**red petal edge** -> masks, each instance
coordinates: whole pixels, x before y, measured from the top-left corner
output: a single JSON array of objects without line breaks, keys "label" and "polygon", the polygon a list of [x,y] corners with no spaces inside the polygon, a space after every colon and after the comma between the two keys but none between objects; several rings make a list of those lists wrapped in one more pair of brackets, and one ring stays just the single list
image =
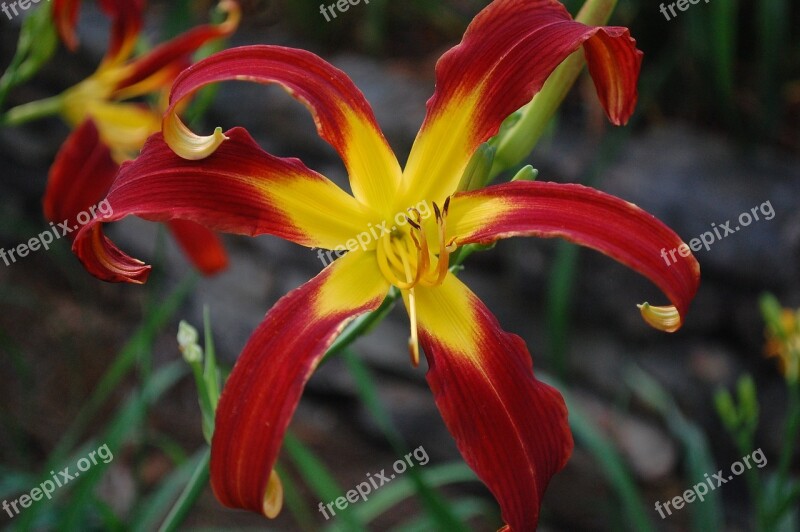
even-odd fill
[{"label": "red petal edge", "polygon": [[[388,286],[375,267],[374,279],[351,267],[355,260],[365,260],[363,254],[350,253],[337,260],[312,280],[283,297],[268,313],[245,347],[224,388],[217,411],[210,466],[212,486],[217,498],[226,506],[264,513],[264,495],[287,428],[306,383],[329,346],[350,319],[378,307],[388,291]],[[332,285],[338,285],[337,293],[347,294],[348,287],[356,286],[360,297],[346,296],[351,301],[336,301],[340,307],[323,312],[319,309],[331,298],[321,296]]]},{"label": "red petal edge", "polygon": [[107,197],[111,212],[97,217],[81,228],[73,244],[73,250],[91,274],[106,281],[140,283],[145,281],[150,268],[140,261],[126,255],[102,235],[101,225],[133,214],[152,221],[166,222],[176,219],[193,221],[212,230],[253,236],[266,233],[302,243],[305,235],[290,223],[261,190],[273,179],[286,179],[294,177],[312,180],[326,179],[307,168],[297,159],[284,159],[272,156],[263,151],[243,128],[235,128],[225,133],[229,139],[210,157],[201,161],[187,161],[177,156],[164,142],[160,133],[149,138],[138,158],[123,164]]},{"label": "red petal edge", "polygon": [[[119,167],[113,159],[109,148],[101,141],[97,127],[91,120],[86,120],[72,132],[60,149],[50,170],[43,203],[45,217],[50,221],[57,223],[68,221],[68,227],[78,227],[77,216],[95,206],[105,197],[114,180]],[[75,233],[69,233],[68,238]]]},{"label": "red petal edge", "polygon": [[587,62],[601,101],[611,121],[616,124],[625,124],[634,110],[637,97],[637,82],[643,54],[639,52],[626,27],[591,27],[574,21],[564,7],[556,0],[496,0],[475,17],[469,26],[461,43],[442,56],[436,67],[437,89],[428,104],[428,117],[434,117],[440,107],[456,94],[476,90],[483,85],[479,115],[475,120],[473,139],[475,147],[495,134],[506,117],[530,101],[556,67],[583,44]]},{"label": "red petal edge", "polygon": [[228,257],[219,235],[201,225],[191,221],[175,219],[166,223],[184,252],[196,268],[205,275],[212,275],[225,269],[228,264]]},{"label": "red petal edge", "polygon": [[[464,322],[463,337],[473,337],[477,345],[475,352],[463,353],[438,338],[436,330],[429,329],[424,321],[420,322],[420,340],[430,367],[427,377],[438,408],[464,459],[487,486],[501,506],[503,519],[513,531],[535,530],[539,517],[541,501],[551,477],[563,468],[571,455],[573,442],[567,419],[567,411],[563,398],[557,390],[537,380],[533,372],[532,359],[522,339],[501,329],[496,319],[480,300],[454,276],[448,276],[450,288],[467,298],[472,309],[471,324]],[[443,315],[449,315],[446,301],[439,305]],[[460,320],[453,320],[452,327],[462,326]]]},{"label": "red petal edge", "polygon": [[[665,261],[662,250],[676,249],[684,243],[679,236],[661,221],[640,208],[619,198],[582,185],[553,183],[536,181],[504,183],[469,193],[456,194],[452,202],[447,225],[457,232],[460,218],[481,219],[486,223],[470,224],[468,233],[457,234],[458,244],[477,243],[487,244],[500,239],[514,236],[559,237],[601,252],[647,277],[666,294],[683,319],[699,287],[700,269],[698,262],[691,254],[670,264]],[[499,199],[503,203],[489,213],[469,212],[482,204]]]}]

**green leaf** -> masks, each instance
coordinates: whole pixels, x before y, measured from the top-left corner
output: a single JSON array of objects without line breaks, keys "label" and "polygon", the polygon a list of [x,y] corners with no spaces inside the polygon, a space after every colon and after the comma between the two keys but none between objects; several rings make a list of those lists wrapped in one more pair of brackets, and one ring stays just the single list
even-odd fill
[{"label": "green leaf", "polygon": [[[328,470],[309,448],[287,431],[284,441],[284,447],[303,479],[322,503],[326,504],[344,496],[345,492],[338,484]],[[365,525],[354,511],[352,506],[340,511],[330,518],[343,522],[347,530],[353,532],[366,531]]]},{"label": "green leaf", "polygon": [[42,6],[23,20],[17,45],[17,49],[9,67],[0,79],[0,108],[4,105],[7,95],[11,89],[29,80],[49,61],[56,49],[58,41],[57,35],[51,17],[51,11],[49,6]]},{"label": "green leaf", "polygon": [[[409,476],[403,476],[395,479],[377,491],[369,495],[368,500],[357,503],[353,510],[363,522],[368,523],[376,519],[403,501],[418,494],[414,481]],[[464,462],[455,462],[426,468],[419,471],[426,485],[435,488],[457,483],[471,482],[476,483],[480,482],[475,473]],[[336,525],[331,525],[327,530],[331,532],[339,529]],[[429,513],[428,518],[430,522],[437,522]],[[431,527],[441,530],[438,525]],[[492,506],[492,510],[496,512],[496,507]]]},{"label": "green leaf", "polygon": [[[624,380],[638,398],[660,414],[671,434],[681,442],[685,453],[685,476],[692,485],[706,481],[704,475],[717,470],[708,440],[700,427],[686,418],[674,400],[658,381],[637,366],[632,365],[625,371]],[[711,491],[706,494],[703,504],[694,504],[689,507],[692,517],[692,529],[699,532],[725,529],[721,503],[718,492]]]},{"label": "green leaf", "polygon": [[[195,453],[194,458],[175,471],[161,488],[162,492],[158,500],[154,501],[153,512],[162,510],[162,505],[168,504],[182,483],[187,482],[180,496],[159,528],[159,532],[171,532],[177,529],[189,513],[190,510],[208,484],[209,472],[208,465],[211,458],[211,450],[207,447]],[[134,528],[135,531],[154,530],[155,521],[150,521],[144,526]]]},{"label": "green leaf", "polygon": [[[393,424],[389,413],[380,400],[377,389],[374,384],[375,380],[367,368],[352,351],[346,350],[343,354],[346,363],[355,380],[360,398],[382,431],[392,447],[395,453],[401,456],[408,454],[409,450],[402,436]],[[409,479],[414,485],[417,495],[437,529],[455,531],[464,529],[464,525],[453,512],[445,500],[426,481],[419,468],[414,467],[407,470],[405,478]]]},{"label": "green leaf", "polygon": [[[596,463],[602,471],[622,506],[623,513],[631,528],[640,532],[646,532],[655,531],[655,527],[649,517],[646,507],[631,473],[611,441],[600,432],[578,406],[567,391],[565,386],[559,384],[555,385],[563,395],[569,411],[569,423],[576,441],[588,450],[595,458]],[[552,379],[544,379],[540,371],[540,380],[544,380],[553,385]]]},{"label": "green leaf", "polygon": [[280,478],[283,489],[284,499],[284,505],[294,517],[300,529],[306,532],[316,532],[318,527],[305,502],[296,483],[288,471],[279,464],[275,468]]},{"label": "green leaf", "polygon": [[193,273],[183,279],[175,289],[160,305],[156,306],[145,316],[143,324],[139,327],[117,356],[112,366],[108,369],[90,397],[85,403],[70,427],[64,434],[55,449],[50,453],[49,462],[53,467],[63,461],[65,455],[72,449],[88,426],[118,387],[127,374],[134,368],[140,353],[150,351],[156,338],[186,299],[197,282],[197,275]]},{"label": "green leaf", "polygon": [[[493,506],[487,503],[485,499],[471,498],[463,498],[454,502],[452,506],[453,513],[461,520],[465,522],[471,519],[479,517],[486,517],[498,512]],[[438,530],[435,523],[426,515],[420,518],[414,519],[407,523],[399,526],[392,529],[392,532],[427,532],[431,530]]]}]

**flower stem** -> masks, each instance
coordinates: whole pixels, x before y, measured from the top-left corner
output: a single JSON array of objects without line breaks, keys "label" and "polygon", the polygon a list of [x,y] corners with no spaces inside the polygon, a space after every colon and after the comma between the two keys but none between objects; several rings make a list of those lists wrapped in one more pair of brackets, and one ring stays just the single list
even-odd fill
[{"label": "flower stem", "polygon": [[[800,428],[800,384],[796,381],[794,382],[789,382],[788,389],[789,396],[788,401],[787,416],[783,441],[783,447],[778,467],[777,478],[777,485],[779,490],[782,490],[784,486],[788,489],[787,483],[789,472],[796,446],[796,442]],[[781,514],[773,514],[773,519],[779,519]]]},{"label": "flower stem", "polygon": [[60,95],[20,105],[9,110],[0,117],[0,125],[13,127],[21,125],[31,121],[55,115],[61,112],[63,105],[62,97]]},{"label": "flower stem", "polygon": [[178,529],[178,528],[207,485],[210,475],[209,469],[210,457],[210,449],[207,449],[201,458],[190,479],[180,496],[159,529],[159,532],[171,532]]}]

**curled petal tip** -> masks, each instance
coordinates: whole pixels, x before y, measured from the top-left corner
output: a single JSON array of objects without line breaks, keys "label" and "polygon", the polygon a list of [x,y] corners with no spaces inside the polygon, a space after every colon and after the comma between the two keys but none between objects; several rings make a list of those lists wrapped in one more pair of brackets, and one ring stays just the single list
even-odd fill
[{"label": "curled petal tip", "polygon": [[648,324],[657,329],[666,332],[676,332],[682,325],[680,314],[675,306],[652,306],[646,302],[638,306],[643,318]]},{"label": "curled petal tip", "polygon": [[226,14],[226,20],[219,25],[220,30],[227,34],[233,33],[239,25],[241,21],[241,9],[238,2],[235,0],[221,0],[218,5],[218,8]]},{"label": "curled petal tip", "polygon": [[163,132],[164,140],[177,155],[184,159],[196,161],[204,159],[212,155],[221,144],[228,139],[223,133],[221,128],[217,127],[212,135],[205,136],[195,135],[173,111],[165,116],[163,123]]},{"label": "curled petal tip", "polygon": [[275,519],[282,509],[283,499],[283,487],[279,476],[275,470],[272,470],[268,483],[266,492],[264,496],[263,507],[263,512],[265,516],[271,519]]}]

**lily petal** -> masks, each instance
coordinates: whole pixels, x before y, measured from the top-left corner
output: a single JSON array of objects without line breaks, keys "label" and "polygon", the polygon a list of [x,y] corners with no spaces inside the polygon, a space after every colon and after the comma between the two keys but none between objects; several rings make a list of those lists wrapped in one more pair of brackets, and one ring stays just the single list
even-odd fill
[{"label": "lily petal", "polygon": [[443,284],[435,288],[415,287],[420,329],[420,341],[429,363],[427,378],[437,405],[465,460],[487,486],[501,505],[503,520],[515,531],[534,530],[538,521],[541,500],[551,477],[563,467],[571,454],[573,443],[567,420],[567,410],[560,392],[534,378],[531,355],[520,337],[502,331],[496,319],[477,297],[451,273]]},{"label": "lily petal", "polygon": [[125,255],[98,232],[101,224],[134,215],[153,221],[191,220],[215,231],[249,235],[271,234],[304,245],[333,249],[361,231],[374,216],[353,198],[324,177],[306,167],[299,160],[274,157],[263,151],[244,129],[236,128],[226,133],[228,140],[209,158],[199,162],[182,159],[168,147],[159,133],[147,141],[139,158],[123,165],[107,197],[113,213],[95,219],[81,229],[72,248],[93,275],[105,280],[120,282],[144,282],[149,267]]},{"label": "lily petal", "polygon": [[160,129],[160,115],[145,105],[137,103],[117,103],[98,100],[90,102],[84,106],[78,105],[69,105],[69,112],[74,111],[75,117],[82,113],[84,118],[89,117],[95,121],[100,131],[103,141],[113,148],[112,153],[116,161],[120,163],[137,156],[146,139]]},{"label": "lily petal", "polygon": [[667,295],[674,307],[657,307],[643,306],[642,313],[648,323],[669,333],[679,329],[699,285],[700,275],[699,264],[691,254],[685,257],[676,254],[677,261],[667,261],[663,252],[679,248],[683,243],[679,236],[652,215],[632,204],[610,195],[582,185],[552,183],[536,181],[508,183],[489,187],[478,191],[456,195],[451,202],[447,228],[451,236],[456,238],[459,245],[470,243],[487,243],[514,236],[560,237],[601,252],[647,277]]},{"label": "lily petal", "polygon": [[100,6],[112,21],[112,30],[110,43],[102,64],[100,68],[120,63],[126,60],[132,54],[143,24],[143,14],[146,4],[146,0],[100,0]]},{"label": "lily petal", "polygon": [[210,41],[230,36],[237,28],[241,19],[241,9],[235,0],[221,0],[218,7],[227,14],[226,20],[218,25],[206,25],[194,28],[155,48],[142,57],[125,66],[118,82],[113,97],[120,100],[139,96],[163,88],[174,80],[178,73],[190,65],[191,54]]},{"label": "lily petal", "polygon": [[[107,145],[102,142],[97,128],[93,121],[87,119],[71,133],[60,149],[50,170],[43,202],[44,214],[49,221],[57,223],[68,221],[68,227],[78,227],[77,216],[102,200],[108,192],[119,168],[118,164],[114,161]],[[65,236],[71,237],[75,233],[70,233]]]},{"label": "lily petal", "polygon": [[228,257],[224,247],[218,235],[205,227],[192,221],[176,219],[166,223],[168,227],[184,252],[196,268],[205,275],[212,275],[226,269],[228,262]]},{"label": "lily petal", "polygon": [[53,0],[53,19],[58,33],[62,41],[71,51],[76,51],[78,44],[78,40],[75,31],[81,0]]},{"label": "lily petal", "polygon": [[282,298],[270,311],[248,342],[223,390],[217,410],[210,465],[212,486],[218,499],[226,506],[246,509],[272,516],[276,513],[268,486],[283,438],[306,383],[327,349],[348,321],[360,314],[378,308],[390,288],[376,266],[374,253],[352,252],[335,261],[315,278]]},{"label": "lily petal", "polygon": [[496,134],[503,120],[532,99],[556,67],[582,45],[600,100],[614,124],[625,124],[633,111],[637,97],[636,87],[642,56],[626,28],[587,26],[573,20],[564,7],[554,0],[496,0],[475,17],[466,32],[461,43],[442,56],[436,67],[436,92],[428,102],[426,119],[413,146],[403,178],[404,196],[424,197],[439,202],[455,191],[466,165],[477,147]]},{"label": "lily petal", "polygon": [[401,174],[399,165],[381,132],[368,103],[361,92],[344,73],[310,52],[278,46],[257,45],[228,49],[204,59],[183,72],[175,81],[170,98],[170,107],[164,120],[163,128],[165,139],[178,153],[187,158],[196,156],[180,148],[187,143],[197,145],[198,141],[211,143],[209,149],[202,152],[203,157],[225,140],[217,136],[212,139],[191,134],[175,114],[176,105],[202,87],[212,83],[229,80],[245,80],[266,84],[277,83],[309,109],[313,116],[320,136],[336,149],[347,167],[354,196],[362,203],[385,215],[392,215],[391,207]]}]

